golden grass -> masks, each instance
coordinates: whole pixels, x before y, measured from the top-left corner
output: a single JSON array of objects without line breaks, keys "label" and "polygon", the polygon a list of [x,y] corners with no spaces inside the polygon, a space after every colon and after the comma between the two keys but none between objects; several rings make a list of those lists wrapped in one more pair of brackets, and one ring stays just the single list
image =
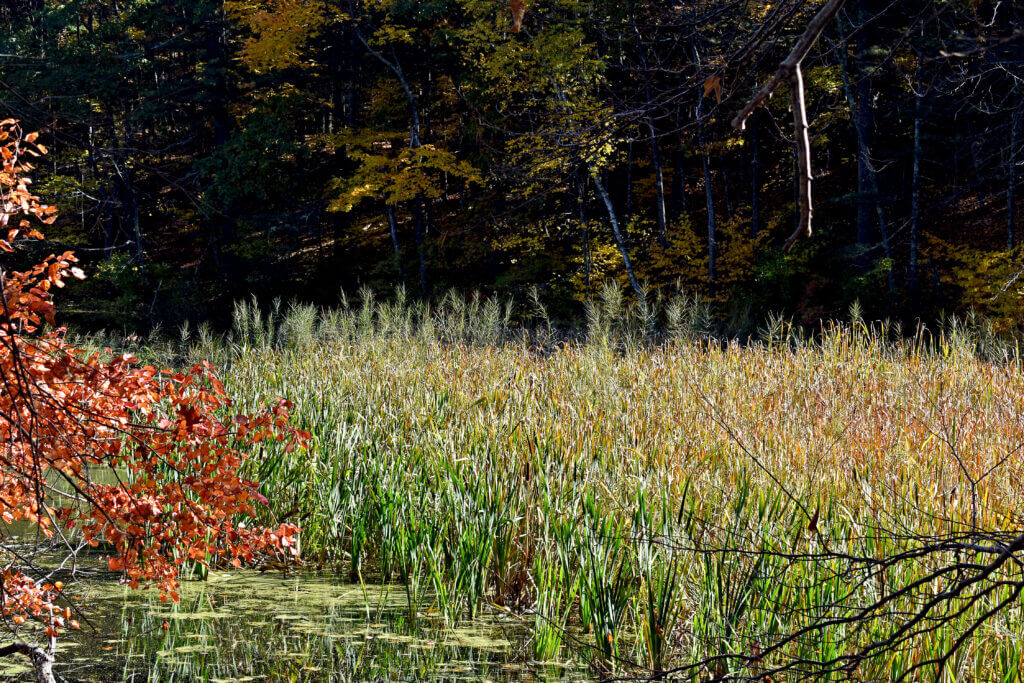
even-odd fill
[{"label": "golden grass", "polygon": [[[545,657],[582,652],[603,670],[624,662],[655,669],[679,667],[717,655],[727,658],[686,671],[685,676],[754,675],[757,667],[742,657],[828,615],[848,615],[894,586],[906,585],[950,557],[938,553],[873,574],[838,556],[883,559],[920,545],[925,538],[963,536],[975,529],[1014,531],[1021,525],[1024,369],[1012,351],[987,361],[962,327],[900,340],[885,327],[853,323],[827,327],[811,342],[777,325],[760,340],[744,344],[714,342],[671,314],[673,335],[652,335],[651,313],[591,309],[589,334],[561,344],[547,326],[526,335],[510,327],[508,310],[494,302],[458,304],[452,299],[439,309],[369,303],[360,310],[321,312],[296,306],[286,315],[263,317],[251,306],[240,307],[232,345],[207,337],[191,351],[225,364],[227,385],[243,409],[254,408],[267,396],[282,395],[294,401],[296,425],[314,434],[308,453],[265,452],[255,462],[273,516],[288,515],[302,524],[305,557],[348,567],[354,576],[398,577],[409,586],[409,613],[456,621],[494,603],[518,613],[538,609],[534,653]],[[959,680],[1016,680],[1022,646],[1012,634],[1022,625],[1016,604],[985,623],[937,672],[912,667],[949,649],[955,637],[1022,577],[1014,564],[998,574],[1006,583],[951,616],[940,626],[857,664],[856,676],[894,678],[909,673]],[[841,657],[897,628],[927,595],[939,595],[946,579],[937,579],[872,615],[860,631],[844,625],[798,639],[758,667]]]}]

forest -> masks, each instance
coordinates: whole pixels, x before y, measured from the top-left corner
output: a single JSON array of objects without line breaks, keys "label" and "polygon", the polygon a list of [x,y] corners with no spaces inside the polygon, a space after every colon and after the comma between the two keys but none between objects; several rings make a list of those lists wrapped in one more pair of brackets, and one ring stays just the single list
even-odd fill
[{"label": "forest", "polygon": [[11,0],[0,4],[0,605],[0,680],[15,683],[462,681],[909,681],[1019,683],[1024,677],[1024,315],[1024,247],[1018,231],[1024,146],[1024,4],[1003,0]]},{"label": "forest", "polygon": [[71,320],[93,327],[170,325],[207,320],[225,324],[233,301],[247,295],[333,305],[365,288],[389,297],[399,288],[426,300],[453,291],[524,298],[535,287],[556,318],[581,320],[582,304],[610,281],[645,295],[682,291],[707,301],[721,330],[742,336],[775,313],[811,328],[859,303],[868,317],[912,322],[975,312],[1004,332],[1019,328],[1021,252],[1016,235],[1022,153],[1024,9],[1016,2],[856,0],[830,21],[802,65],[814,198],[814,238],[780,249],[800,223],[797,157],[788,81],[738,129],[730,124],[753,94],[768,82],[821,3],[804,1],[578,2],[271,0],[162,1],[20,0],[0,7],[0,107],[28,130],[38,130],[52,152],[36,171],[36,189],[63,210],[47,238],[75,249],[94,275],[72,294]]}]

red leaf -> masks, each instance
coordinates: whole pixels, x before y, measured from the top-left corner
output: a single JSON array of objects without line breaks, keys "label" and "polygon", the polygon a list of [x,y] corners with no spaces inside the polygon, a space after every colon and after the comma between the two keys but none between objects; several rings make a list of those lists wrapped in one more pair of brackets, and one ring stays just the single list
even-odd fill
[{"label": "red leaf", "polygon": [[520,31],[526,10],[525,0],[510,0],[510,6],[513,22],[512,32],[517,33]]}]

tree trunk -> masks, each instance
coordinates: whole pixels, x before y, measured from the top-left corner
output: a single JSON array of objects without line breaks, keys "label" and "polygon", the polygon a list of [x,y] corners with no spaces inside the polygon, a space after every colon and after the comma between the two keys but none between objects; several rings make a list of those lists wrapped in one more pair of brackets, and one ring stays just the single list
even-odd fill
[{"label": "tree trunk", "polygon": [[659,146],[656,135],[653,120],[648,116],[648,125],[650,133],[650,140],[656,192],[656,205],[658,220],[658,237],[660,246],[665,249],[668,245],[667,232],[667,220],[665,198],[664,177]]},{"label": "tree trunk", "polygon": [[608,194],[596,171],[591,171],[591,177],[606,209],[615,240],[623,260],[630,284],[638,299],[643,298],[643,293],[636,279],[628,252],[611,199]]},{"label": "tree trunk", "polygon": [[980,134],[974,134],[968,119],[967,130],[970,140],[969,144],[974,180],[974,187],[977,199],[976,203],[979,210],[983,208],[985,201],[985,184],[982,175],[982,164],[979,158],[979,148],[981,145]]},{"label": "tree trunk", "polygon": [[[794,229],[800,231],[802,222],[801,215],[800,186],[800,181],[794,184],[794,207],[793,211]],[[794,178],[799,178],[800,174],[799,152],[798,148],[794,145],[793,154],[793,172]]]},{"label": "tree trunk", "polygon": [[703,116],[704,92],[700,90],[696,114],[698,121],[698,134],[701,151],[707,213],[708,261],[708,286],[709,294],[713,294],[715,278],[715,261],[716,221],[713,197],[713,190],[710,169],[710,163],[705,134]]},{"label": "tree trunk", "polygon": [[[866,53],[870,47],[869,38],[863,28],[858,36],[859,75],[856,97],[851,84],[847,58],[844,49],[838,50],[844,89],[853,122],[858,150],[858,225],[857,236],[859,244],[866,246],[872,242],[871,229],[871,213],[873,209],[882,243],[884,256],[889,262],[887,273],[887,283],[890,295],[895,291],[893,259],[887,221],[884,212],[878,179],[871,158],[871,145],[873,137],[874,112],[871,100],[871,79],[864,74]],[[866,0],[861,0],[861,20],[867,15],[864,7]],[[861,265],[867,266],[867,252]]]},{"label": "tree trunk", "polygon": [[133,134],[130,121],[130,113],[126,107],[123,111],[123,132],[113,115],[109,118],[113,130],[114,138],[123,153],[119,154],[115,166],[116,193],[120,206],[122,226],[126,221],[128,226],[127,233],[132,241],[134,253],[140,272],[145,274],[146,270],[145,256],[141,231],[139,206],[132,168],[128,158],[133,141]]},{"label": "tree trunk", "polygon": [[727,172],[727,161],[724,157],[720,159],[720,168],[719,172],[721,177],[721,185],[725,208],[725,217],[727,221],[732,219],[733,211],[731,195],[729,188],[730,184]]},{"label": "tree trunk", "polygon": [[[103,250],[104,258],[109,259],[113,253],[113,249],[117,235],[117,229],[113,206],[115,202],[110,201],[110,193],[108,188],[104,183],[98,186],[99,204],[100,208],[105,207],[101,216],[101,222],[103,226]],[[91,123],[88,127],[87,150],[87,162],[92,178],[96,179],[100,177],[96,151],[97,150],[96,135],[94,127]]]},{"label": "tree trunk", "polygon": [[1018,95],[1015,108],[1012,115],[1011,130],[1011,136],[1008,162],[1007,209],[1006,229],[1007,237],[1007,248],[1012,250],[1015,246],[1015,225],[1016,217],[1015,204],[1016,200],[1015,193],[1017,178],[1018,145],[1020,144],[1020,125],[1022,116],[1020,95]]},{"label": "tree trunk", "polygon": [[622,225],[624,234],[628,237],[633,215],[632,204],[633,192],[632,194],[633,176],[633,140],[630,139],[627,146],[626,180],[624,190],[625,207],[623,213]]},{"label": "tree trunk", "polygon": [[212,108],[213,143],[216,148],[222,146],[227,140],[230,120],[227,108],[228,96],[227,74],[228,62],[224,54],[223,35],[223,10],[216,13],[207,23],[205,34],[205,46],[207,66],[214,74]]},{"label": "tree trunk", "polygon": [[[357,28],[352,28],[353,32],[358,40],[362,43],[365,49],[394,73],[406,96],[410,111],[410,121],[409,144],[410,149],[419,149],[422,145],[420,134],[420,114],[415,96],[405,76],[394,50],[392,50],[392,60],[388,59],[371,47],[364,37]],[[415,202],[415,229],[414,236],[417,249],[421,295],[425,298],[429,294],[424,238],[425,231],[424,200],[423,196],[417,196]]]},{"label": "tree trunk", "polygon": [[752,153],[751,164],[751,213],[751,233],[753,238],[757,239],[760,229],[760,214],[759,201],[760,179],[760,166],[757,116],[753,115],[750,121],[750,141]]},{"label": "tree trunk", "polygon": [[870,263],[867,248],[873,241],[871,199],[869,195],[870,179],[870,161],[867,152],[871,145],[873,126],[873,109],[871,101],[871,79],[865,74],[867,54],[871,46],[871,32],[867,26],[863,26],[867,16],[866,0],[859,2],[859,22],[863,25],[857,36],[856,54],[858,73],[856,98],[849,82],[849,71],[844,48],[840,49],[845,90],[853,121],[858,149],[857,198],[857,241],[865,250],[861,258],[861,266],[865,271]]},{"label": "tree trunk", "polygon": [[386,204],[386,215],[393,246],[395,262],[398,275],[400,280],[404,281],[405,276],[402,261],[400,246],[397,231],[397,225],[395,216],[394,207],[390,204]]},{"label": "tree trunk", "polygon": [[[680,134],[678,143],[673,150],[674,164],[673,187],[673,208],[675,217],[678,218],[688,213],[685,176],[685,149],[682,135]],[[676,123],[676,130],[680,128],[682,107],[677,108]]]},{"label": "tree trunk", "polygon": [[415,229],[414,236],[417,249],[419,272],[420,292],[422,297],[425,298],[429,295],[429,286],[427,276],[427,270],[425,248],[425,218],[424,201],[422,197],[417,197],[415,203]]},{"label": "tree trunk", "polygon": [[[213,150],[222,147],[228,141],[231,120],[227,105],[229,94],[227,72],[229,65],[225,50],[223,31],[225,19],[222,8],[209,18],[205,28],[204,45],[207,67],[212,74],[212,96],[209,113],[211,141]],[[224,276],[223,281],[232,286],[238,282],[238,276],[242,266],[238,257],[230,249],[238,240],[237,212],[234,206],[224,204],[213,214],[212,221],[218,244],[214,251],[215,261],[223,262]]]},{"label": "tree trunk", "polygon": [[633,16],[633,28],[637,35],[637,52],[641,66],[645,92],[646,123],[648,130],[656,193],[656,205],[658,221],[658,239],[660,246],[665,249],[668,245],[667,234],[667,225],[663,171],[659,146],[653,116],[651,112],[653,100],[647,61],[643,45],[640,41],[640,34]]},{"label": "tree trunk", "polygon": [[0,657],[5,657],[15,654],[22,654],[30,659],[35,669],[37,683],[56,683],[52,670],[53,662],[53,655],[42,647],[23,642],[15,642],[0,648]]},{"label": "tree trunk", "polygon": [[921,146],[920,132],[921,120],[921,102],[922,96],[921,89],[920,66],[918,66],[917,89],[915,95],[912,175],[909,270],[909,288],[912,300],[916,298],[918,279],[918,243],[920,216],[920,170]]},{"label": "tree trunk", "polygon": [[578,210],[582,242],[584,260],[585,278],[585,290],[588,301],[591,293],[591,260],[589,244],[589,236],[586,224],[585,208],[586,178],[584,176],[578,179],[577,186]]},{"label": "tree trunk", "polygon": [[345,112],[345,120],[349,128],[355,128],[357,119],[358,65],[356,46],[357,38],[355,29],[346,23],[345,34],[347,73]]}]

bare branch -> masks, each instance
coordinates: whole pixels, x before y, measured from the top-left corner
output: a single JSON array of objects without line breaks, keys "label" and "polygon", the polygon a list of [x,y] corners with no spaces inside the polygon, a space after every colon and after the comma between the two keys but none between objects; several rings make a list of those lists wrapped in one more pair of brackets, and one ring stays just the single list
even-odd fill
[{"label": "bare branch", "polygon": [[768,99],[783,82],[793,82],[797,70],[806,56],[828,24],[836,15],[845,3],[845,0],[829,0],[819,11],[808,24],[804,32],[772,78],[747,104],[732,120],[731,125],[738,130],[744,130],[746,121],[756,108]]},{"label": "bare branch", "polygon": [[785,242],[783,250],[788,252],[800,237],[810,236],[812,228],[812,216],[813,212],[811,191],[812,175],[810,142],[801,66],[797,65],[794,71],[792,91],[791,95],[796,147],[800,218],[798,228]]},{"label": "bare branch", "polygon": [[41,647],[25,642],[13,642],[0,648],[0,657],[5,657],[16,654],[24,655],[31,660],[35,669],[38,683],[54,683],[55,679],[52,672],[53,656]]},{"label": "bare branch", "polygon": [[797,153],[797,179],[799,190],[799,206],[800,218],[798,228],[785,242],[783,250],[789,251],[800,237],[810,235],[812,230],[812,205],[811,190],[812,174],[809,136],[801,64],[813,45],[844,4],[846,0],[829,0],[811,20],[793,48],[769,82],[757,92],[731,122],[734,129],[743,130],[747,120],[756,108],[763,104],[783,82],[790,83]]}]

